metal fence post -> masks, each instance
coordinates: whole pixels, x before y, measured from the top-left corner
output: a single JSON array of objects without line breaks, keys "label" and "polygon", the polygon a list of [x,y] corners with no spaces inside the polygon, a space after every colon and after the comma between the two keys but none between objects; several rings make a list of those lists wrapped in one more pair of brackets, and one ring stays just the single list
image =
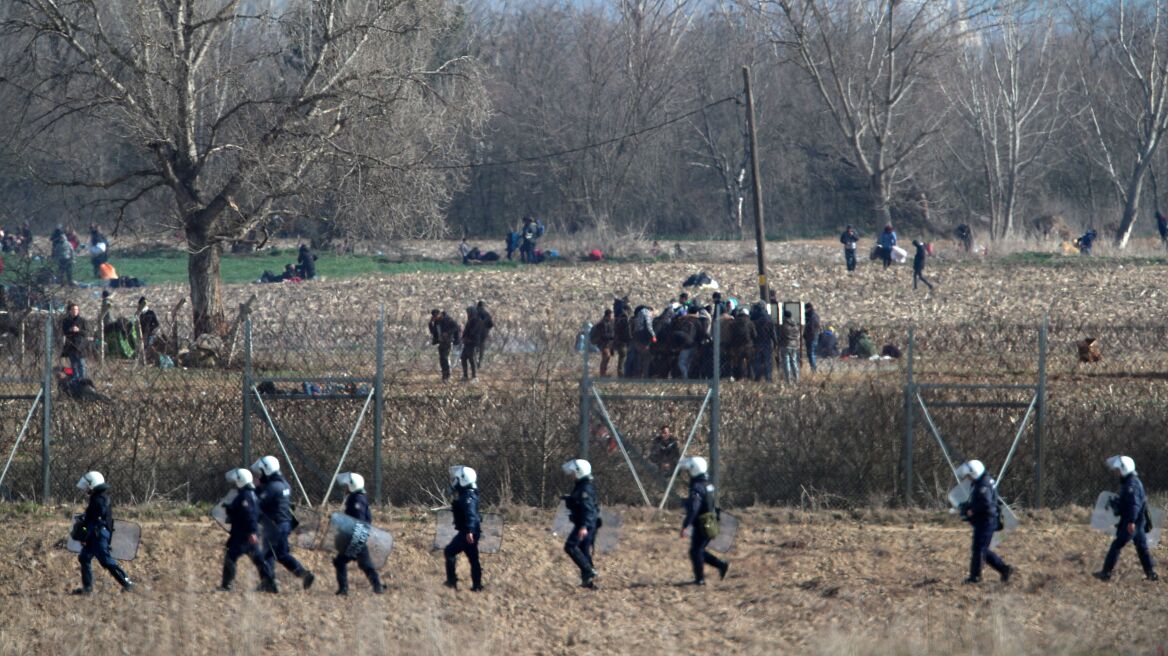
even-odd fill
[{"label": "metal fence post", "polygon": [[1037,399],[1034,431],[1035,439],[1035,483],[1036,493],[1035,504],[1037,508],[1042,508],[1044,504],[1044,496],[1043,473],[1044,466],[1043,437],[1045,414],[1046,362],[1047,351],[1049,316],[1045,315],[1043,321],[1039,336],[1039,346],[1038,377],[1036,393]]},{"label": "metal fence post", "polygon": [[914,357],[914,329],[911,325],[908,330],[906,384],[904,390],[905,427],[904,444],[904,468],[905,482],[904,498],[906,506],[911,507],[912,503],[914,451],[914,409],[913,398],[915,394],[913,373]]},{"label": "metal fence post", "polygon": [[711,482],[715,487],[715,499],[719,483],[720,465],[719,439],[720,435],[720,389],[721,367],[721,335],[720,304],[715,304],[714,310],[712,335],[713,345],[713,377],[711,382],[712,396],[710,408],[710,474]]},{"label": "metal fence post", "polygon": [[385,312],[384,305],[382,305],[376,329],[376,371],[374,383],[374,397],[375,401],[374,410],[374,501],[378,504],[383,503],[382,490],[383,473],[382,450],[383,415],[384,403],[383,385],[384,365],[384,340]]},{"label": "metal fence post", "polygon": [[51,310],[46,316],[44,330],[44,363],[42,384],[43,394],[43,422],[42,445],[42,502],[47,505],[51,500],[50,457],[52,408],[53,360],[54,345],[53,340],[53,320]]},{"label": "metal fence post", "polygon": [[242,417],[242,467],[248,467],[251,463],[251,420],[253,411],[252,406],[253,375],[252,350],[252,325],[250,317],[244,319],[244,361],[242,389],[243,398]]},{"label": "metal fence post", "polygon": [[582,373],[580,385],[579,449],[579,459],[589,459],[589,434],[591,414],[591,395],[590,358],[588,338],[588,334],[583,334],[582,363]]}]

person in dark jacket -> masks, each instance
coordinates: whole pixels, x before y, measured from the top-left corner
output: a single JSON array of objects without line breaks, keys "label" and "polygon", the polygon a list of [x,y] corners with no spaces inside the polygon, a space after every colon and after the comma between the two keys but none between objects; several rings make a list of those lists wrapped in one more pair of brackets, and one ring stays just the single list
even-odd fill
[{"label": "person in dark jacket", "polygon": [[271,565],[263,556],[258,535],[260,514],[259,501],[254,488],[252,473],[246,469],[234,469],[226,473],[226,478],[237,491],[235,498],[226,507],[226,520],[230,527],[224,558],[220,591],[232,591],[237,569],[236,563],[241,556],[247,555],[256,567],[261,580],[259,591],[277,593],[278,588]]},{"label": "person in dark jacket", "polygon": [[1136,472],[1134,460],[1127,456],[1114,456],[1107,461],[1108,468],[1121,479],[1121,488],[1118,496],[1113,502],[1113,509],[1119,516],[1115,537],[1106,556],[1102,570],[1093,575],[1103,581],[1109,581],[1120,553],[1129,541],[1133,542],[1146,578],[1151,581],[1159,580],[1147,544],[1146,532],[1149,524],[1146,492]]},{"label": "person in dark jacket", "polygon": [[686,513],[681,529],[681,538],[686,538],[686,528],[691,529],[689,554],[694,576],[693,585],[705,585],[704,572],[704,564],[713,566],[718,570],[720,579],[724,579],[730,564],[716,557],[706,550],[712,538],[703,527],[710,521],[717,522],[717,512],[713,499],[714,487],[707,476],[708,464],[704,457],[688,457],[682,464],[690,476],[690,486],[689,497],[685,505]]},{"label": "person in dark jacket", "polygon": [[990,549],[994,533],[998,530],[1000,515],[999,503],[994,480],[986,471],[984,466],[979,460],[970,460],[960,466],[957,473],[961,480],[971,480],[971,493],[969,499],[958,508],[963,520],[969,522],[973,528],[969,576],[964,583],[975,584],[980,582],[983,563],[987,563],[998,572],[1003,583],[1008,582],[1014,570]]},{"label": "person in dark jacket", "polygon": [[465,553],[470,564],[472,581],[472,591],[483,591],[482,574],[478,546],[481,535],[481,520],[477,487],[477,474],[473,468],[462,466],[453,466],[450,470],[452,480],[451,485],[455,498],[452,504],[452,511],[456,535],[444,549],[446,576],[444,585],[457,590],[456,559],[460,553]]},{"label": "person in dark jacket", "polygon": [[593,480],[591,466],[587,460],[575,459],[564,464],[562,468],[565,473],[574,477],[576,483],[571,493],[562,497],[569,512],[569,519],[573,527],[564,544],[564,550],[581,571],[581,587],[594,589],[596,574],[592,558],[596,535],[600,525],[599,507]]},{"label": "person in dark jacket", "polygon": [[84,514],[79,520],[84,532],[83,536],[73,535],[83,545],[78,557],[82,584],[73,594],[82,595],[92,594],[93,586],[93,578],[91,562],[96,558],[101,566],[109,572],[122,587],[123,591],[133,590],[134,584],[110,553],[110,542],[114,529],[114,522],[110,503],[107,494],[109,487],[101,473],[96,471],[87,472],[79,481],[76,487],[89,494],[89,501]]},{"label": "person in dark jacket", "polygon": [[95,278],[100,278],[100,266],[108,262],[109,256],[109,247],[108,240],[101,231],[100,226],[93,224],[90,226],[91,234],[90,250],[91,256],[91,264],[93,268],[93,274]]},{"label": "person in dark jacket", "polygon": [[278,562],[300,579],[305,590],[311,587],[315,579],[314,574],[306,568],[292,555],[289,540],[294,519],[291,510],[291,488],[279,472],[280,466],[276,458],[269,455],[261,458],[251,466],[252,471],[259,474],[260,486],[258,496],[260,507],[263,538],[263,552],[269,567],[274,570],[274,563]]},{"label": "person in dark jacket", "polygon": [[51,257],[56,264],[63,284],[70,286],[74,285],[73,272],[74,249],[67,239],[65,231],[59,224],[50,237],[51,249]]},{"label": "person in dark jacket", "polygon": [[478,369],[482,368],[486,344],[489,339],[491,330],[494,328],[493,318],[491,314],[487,309],[483,300],[479,300],[476,304],[476,307],[482,330],[482,335],[477,349]]},{"label": "person in dark jacket", "polygon": [[847,225],[840,237],[840,243],[843,244],[846,266],[847,271],[852,272],[856,269],[856,253],[858,237],[852,225]]},{"label": "person in dark jacket", "polygon": [[822,326],[819,315],[811,303],[806,303],[804,307],[805,321],[803,328],[802,334],[805,350],[805,356],[812,373],[817,372],[817,349],[819,337],[822,330]]},{"label": "person in dark jacket", "polygon": [[697,373],[694,369],[694,357],[698,352],[699,348],[706,339],[706,333],[701,316],[695,312],[689,310],[683,305],[678,311],[681,315],[674,319],[670,328],[671,332],[669,337],[671,349],[677,353],[672,374],[683,379],[694,377]]},{"label": "person in dark jacket", "polygon": [[1158,209],[1155,214],[1157,230],[1161,240],[1161,244],[1166,248],[1168,248],[1168,218],[1161,212]]},{"label": "person in dark jacket", "polygon": [[680,456],[680,449],[676,438],[672,436],[670,426],[666,424],[661,426],[658,434],[650,444],[649,459],[658,469],[660,473],[667,476],[671,474]]},{"label": "person in dark jacket", "polygon": [[617,359],[616,371],[619,378],[627,375],[625,367],[629,346],[632,340],[632,333],[628,299],[614,299],[614,336],[612,348]]},{"label": "person in dark jacket", "polygon": [[[477,379],[477,365],[476,352],[481,344],[483,337],[483,330],[482,323],[475,306],[466,307],[467,320],[461,335],[462,347],[460,358],[463,374],[463,382]],[[469,366],[469,378],[468,375],[468,364]]]},{"label": "person in dark jacket", "polygon": [[155,312],[148,307],[146,296],[142,296],[138,299],[137,308],[137,321],[140,329],[141,343],[141,348],[150,348],[155,340],[155,334],[160,326],[160,323]]},{"label": "person in dark jacket", "polygon": [[892,225],[890,223],[885,226],[883,231],[878,239],[878,254],[882,260],[886,270],[892,262],[893,249],[898,243],[898,239]]},{"label": "person in dark jacket", "polygon": [[918,280],[926,284],[930,292],[933,288],[932,283],[926,279],[923,273],[927,257],[927,248],[926,244],[915,239],[912,243],[916,250],[914,255],[913,264],[913,290],[917,289],[918,284]]},{"label": "person in dark jacket", "polygon": [[779,327],[777,340],[785,382],[798,384],[799,378],[798,344],[799,336],[799,327],[794,321],[790,311],[784,309],[782,322]]},{"label": "person in dark jacket", "polygon": [[315,276],[315,263],[318,257],[311,252],[307,244],[301,244],[298,253],[298,260],[296,268],[296,272],[302,280],[312,280]]},{"label": "person in dark jacket", "polygon": [[[352,555],[348,553],[339,553],[333,560],[338,588],[336,594],[340,596],[348,595],[347,567],[349,562],[356,560],[359,568],[369,581],[374,594],[381,594],[385,591],[379,574],[373,563],[367,546],[362,545],[358,552]],[[335,481],[348,492],[345,502],[345,515],[365,524],[372,524],[372,517],[364,487],[364,478],[356,473],[341,473]]]},{"label": "person in dark jacket", "polygon": [[439,362],[443,381],[448,380],[450,376],[450,363],[449,356],[454,342],[460,339],[461,331],[460,327],[456,321],[448,316],[445,311],[435,309],[431,310],[431,318],[429,324],[429,330],[431,337],[431,343],[438,346]]},{"label": "person in dark jacket", "polygon": [[1097,238],[1097,232],[1093,229],[1091,229],[1075,240],[1074,244],[1077,246],[1081,255],[1091,256],[1094,242]]},{"label": "person in dark jacket", "polygon": [[759,381],[765,378],[766,382],[771,382],[774,359],[774,348],[777,342],[777,332],[775,322],[762,303],[756,303],[751,309],[751,317],[754,324],[756,335],[752,365],[753,380]]},{"label": "person in dark jacket", "polygon": [[79,307],[74,303],[68,303],[66,315],[62,322],[62,333],[64,337],[64,346],[62,352],[62,357],[67,358],[73,371],[73,379],[78,380],[87,378],[86,365],[84,356],[86,349],[86,322],[80,315]]},{"label": "person in dark jacket", "polygon": [[602,319],[592,327],[589,336],[590,343],[598,349],[600,354],[599,378],[608,377],[608,366],[613,353],[613,342],[615,338],[615,324],[612,309],[605,309]]},{"label": "person in dark jacket", "polygon": [[737,379],[746,379],[750,378],[751,365],[757,333],[754,324],[746,311],[740,307],[734,310],[733,320],[730,325],[730,370]]}]

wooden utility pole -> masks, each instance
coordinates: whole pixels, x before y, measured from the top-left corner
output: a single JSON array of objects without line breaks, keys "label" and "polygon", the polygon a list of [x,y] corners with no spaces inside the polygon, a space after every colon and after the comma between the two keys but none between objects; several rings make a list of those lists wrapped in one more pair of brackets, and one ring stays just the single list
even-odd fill
[{"label": "wooden utility pole", "polygon": [[766,272],[764,218],[763,210],[754,105],[752,92],[750,70],[748,66],[743,66],[743,73],[751,162],[753,203],[755,222],[755,232],[760,300],[765,304],[769,302],[768,284]]}]

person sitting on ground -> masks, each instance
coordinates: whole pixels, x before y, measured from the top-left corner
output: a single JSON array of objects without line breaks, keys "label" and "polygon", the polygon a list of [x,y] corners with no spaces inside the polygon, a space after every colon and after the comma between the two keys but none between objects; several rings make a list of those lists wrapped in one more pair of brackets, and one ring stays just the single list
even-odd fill
[{"label": "person sitting on ground", "polygon": [[284,271],[281,277],[282,281],[300,282],[301,280],[299,273],[293,264],[289,263],[285,267]]},{"label": "person sitting on ground", "polygon": [[668,475],[672,473],[680,456],[680,450],[677,440],[672,436],[669,424],[661,425],[658,435],[654,437],[650,446],[649,457],[650,462],[654,464],[662,474]]}]

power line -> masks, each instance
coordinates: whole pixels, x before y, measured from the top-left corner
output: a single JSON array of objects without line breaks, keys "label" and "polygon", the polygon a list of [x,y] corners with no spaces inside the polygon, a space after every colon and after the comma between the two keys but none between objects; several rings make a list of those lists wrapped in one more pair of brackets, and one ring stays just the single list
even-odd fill
[{"label": "power line", "polygon": [[500,161],[474,162],[455,164],[430,166],[425,168],[433,170],[443,170],[466,169],[497,166],[503,166],[545,160],[573,154],[608,145],[655,131],[676,123],[708,109],[730,101],[741,105],[741,100],[736,96],[730,96],[712,102],[685,113],[656,124],[637,129],[622,135],[572,148]]}]

